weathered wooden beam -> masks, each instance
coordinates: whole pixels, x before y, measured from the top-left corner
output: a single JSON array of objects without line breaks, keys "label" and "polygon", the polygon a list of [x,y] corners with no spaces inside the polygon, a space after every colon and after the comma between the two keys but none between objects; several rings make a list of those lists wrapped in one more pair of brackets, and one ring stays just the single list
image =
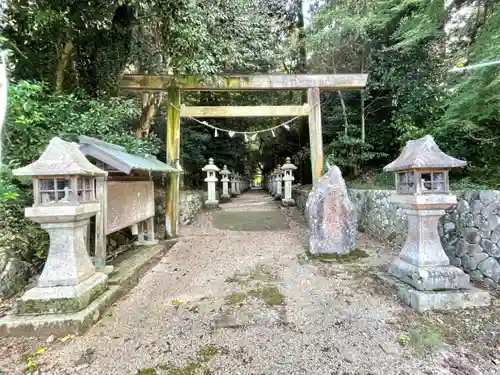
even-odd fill
[{"label": "weathered wooden beam", "polygon": [[107,250],[106,237],[107,209],[107,186],[106,177],[98,177],[96,180],[96,200],[101,202],[100,209],[96,214],[95,221],[95,237],[94,264],[97,269],[103,269],[106,265]]},{"label": "weathered wooden beam", "polygon": [[323,172],[323,166],[324,162],[323,151],[322,128],[321,117],[320,96],[320,92],[319,88],[310,88],[307,93],[308,103],[311,108],[309,116],[309,123],[310,151],[310,155],[312,170],[312,176],[313,184],[316,184]]},{"label": "weathered wooden beam", "polygon": [[[166,163],[172,166],[177,166],[180,159],[180,119],[181,93],[179,89],[173,87],[168,90],[167,103],[168,108],[167,117],[166,140]],[[169,238],[177,237],[179,213],[180,177],[178,173],[174,173],[169,175],[167,187],[166,198],[165,234]]]},{"label": "weathered wooden beam", "polygon": [[181,107],[180,117],[185,117],[241,117],[286,117],[305,116],[309,114],[309,106],[293,105],[286,105],[284,106],[185,106]]},{"label": "weathered wooden beam", "polygon": [[303,90],[314,87],[327,91],[350,90],[362,89],[366,86],[368,74],[318,74],[304,75],[234,75],[221,78],[205,80],[203,81],[196,77],[177,77],[165,75],[123,75],[121,82],[121,89],[127,91],[167,91],[169,87],[174,86],[179,88],[183,91],[265,91],[288,90]]}]

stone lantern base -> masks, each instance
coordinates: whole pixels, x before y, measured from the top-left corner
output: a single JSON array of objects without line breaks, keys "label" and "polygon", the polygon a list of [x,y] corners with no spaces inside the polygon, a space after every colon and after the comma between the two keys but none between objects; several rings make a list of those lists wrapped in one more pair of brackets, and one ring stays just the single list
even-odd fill
[{"label": "stone lantern base", "polygon": [[50,314],[73,313],[83,310],[85,308],[99,296],[106,291],[108,277],[104,273],[96,272],[95,274],[79,284],[72,286],[46,287],[34,287],[26,292],[17,303],[15,314],[23,315],[40,314]]},{"label": "stone lantern base", "polygon": [[210,209],[215,209],[219,208],[219,201],[217,200],[209,200],[205,201],[205,208]]},{"label": "stone lantern base", "polygon": [[404,303],[420,313],[433,310],[453,310],[474,307],[489,306],[491,301],[490,294],[486,291],[470,286],[469,289],[457,290],[445,290],[423,291],[417,289],[406,283],[393,277],[386,273],[379,273],[378,276],[383,282],[396,288],[396,294]]},{"label": "stone lantern base", "polygon": [[229,202],[231,199],[231,195],[229,194],[222,194],[221,197],[221,203]]},{"label": "stone lantern base", "polygon": [[380,274],[381,279],[397,287],[397,295],[408,305],[420,312],[431,310],[445,310],[490,305],[490,293],[473,287],[470,282],[470,277],[461,269],[450,264],[449,259],[443,249],[437,229],[439,218],[445,214],[444,209],[457,199],[451,195],[403,196],[395,195],[392,200],[400,204],[407,216],[408,224],[408,235],[399,255],[392,262],[388,268],[388,274]]}]

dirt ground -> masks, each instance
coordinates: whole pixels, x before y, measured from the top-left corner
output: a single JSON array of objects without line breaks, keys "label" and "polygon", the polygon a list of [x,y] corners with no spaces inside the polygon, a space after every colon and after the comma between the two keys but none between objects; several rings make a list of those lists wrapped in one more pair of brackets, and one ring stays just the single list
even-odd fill
[{"label": "dirt ground", "polygon": [[390,262],[396,251],[360,233],[357,240],[360,256],[347,259],[321,259],[307,255],[307,229],[301,216],[295,208],[282,208],[262,191],[246,193],[221,207],[219,211],[202,213],[196,222],[182,228],[180,240],[151,271],[147,273],[133,290],[109,309],[103,318],[85,334],[78,336],[39,338],[0,338],[0,374],[22,374],[26,371],[39,374],[153,375],[232,374],[275,375],[279,374],[410,375],[430,374],[477,375],[500,374],[500,302],[496,294],[491,307],[442,313],[418,314],[401,304],[391,288],[381,283],[374,274]]}]

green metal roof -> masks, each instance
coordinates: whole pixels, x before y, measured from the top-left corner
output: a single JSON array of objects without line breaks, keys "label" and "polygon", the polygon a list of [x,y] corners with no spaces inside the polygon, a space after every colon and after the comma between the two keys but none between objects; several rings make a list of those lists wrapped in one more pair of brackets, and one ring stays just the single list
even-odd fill
[{"label": "green metal roof", "polygon": [[133,154],[126,152],[124,147],[105,142],[97,139],[85,136],[78,137],[80,145],[80,150],[87,156],[91,156],[103,162],[124,173],[128,174],[134,170],[164,173],[178,173],[183,171],[160,161],[152,155],[141,154]]}]

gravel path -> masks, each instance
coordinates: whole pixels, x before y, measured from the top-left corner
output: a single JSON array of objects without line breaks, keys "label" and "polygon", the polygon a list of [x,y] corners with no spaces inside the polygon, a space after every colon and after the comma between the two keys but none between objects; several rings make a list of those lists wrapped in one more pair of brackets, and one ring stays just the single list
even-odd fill
[{"label": "gravel path", "polygon": [[151,270],[130,293],[109,310],[104,318],[86,334],[64,343],[43,344],[47,351],[39,358],[39,373],[48,374],[144,375],[241,374],[255,375],[330,374],[360,375],[481,374],[500,374],[500,366],[488,365],[480,358],[467,357],[466,372],[457,371],[447,363],[463,363],[466,354],[457,354],[456,348],[446,347],[435,354],[417,355],[412,348],[400,344],[405,325],[400,324],[401,317],[415,317],[413,313],[404,307],[370,275],[373,269],[388,262],[395,253],[378,243],[361,235],[357,244],[371,256],[351,264],[334,263],[328,264],[312,261],[305,256],[307,232],[301,217],[295,209],[282,209],[263,192],[248,192],[221,207],[228,221],[231,213],[236,217],[279,213],[289,229],[283,229],[276,216],[270,216],[269,229],[276,223],[280,230],[255,230],[244,231],[214,228],[216,212],[203,213],[195,223],[182,229],[181,238],[160,263]]}]

